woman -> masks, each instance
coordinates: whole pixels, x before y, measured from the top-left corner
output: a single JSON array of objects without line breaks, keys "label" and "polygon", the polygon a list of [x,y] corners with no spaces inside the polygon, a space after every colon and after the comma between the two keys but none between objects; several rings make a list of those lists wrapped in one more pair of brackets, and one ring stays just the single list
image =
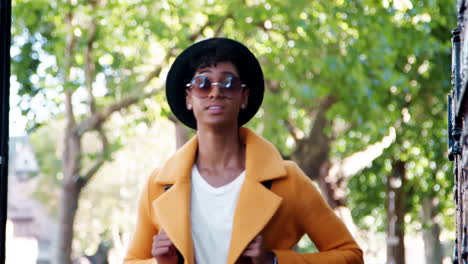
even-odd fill
[{"label": "woman", "polygon": [[[254,55],[241,43],[226,38],[215,38],[199,42],[189,47],[176,58],[168,74],[166,85],[166,96],[171,109],[176,117],[187,126],[197,130],[197,135],[176,152],[172,158],[159,170],[154,170],[143,191],[139,206],[136,230],[125,260],[127,264],[157,263],[162,264],[183,263],[187,264],[254,263],[363,263],[362,252],[344,225],[327,205],[310,180],[294,162],[284,160],[272,144],[242,126],[253,117],[263,101],[264,83],[262,70]],[[303,235],[307,234],[321,252],[309,254],[298,254],[291,249]]]}]

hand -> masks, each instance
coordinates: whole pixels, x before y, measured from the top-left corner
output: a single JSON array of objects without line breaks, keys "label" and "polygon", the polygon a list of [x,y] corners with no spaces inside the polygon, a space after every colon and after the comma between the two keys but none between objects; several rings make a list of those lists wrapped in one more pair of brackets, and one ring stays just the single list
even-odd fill
[{"label": "hand", "polygon": [[179,259],[176,248],[172,242],[167,235],[165,231],[161,229],[157,235],[153,236],[152,250],[152,254],[154,258],[156,258],[158,264],[177,264]]},{"label": "hand", "polygon": [[266,250],[264,249],[263,240],[263,236],[259,235],[252,240],[244,251],[241,256],[243,257],[247,257],[251,258],[253,264],[273,264],[273,261]]}]

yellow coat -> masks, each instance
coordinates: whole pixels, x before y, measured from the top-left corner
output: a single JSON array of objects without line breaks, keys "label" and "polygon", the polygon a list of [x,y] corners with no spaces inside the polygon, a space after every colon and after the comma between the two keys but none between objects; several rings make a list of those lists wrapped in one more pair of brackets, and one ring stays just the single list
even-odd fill
[{"label": "yellow coat", "polygon": [[[362,251],[352,237],[345,226],[326,203],[310,180],[293,161],[283,161],[280,154],[272,144],[245,128],[240,128],[241,139],[246,143],[246,178],[239,195],[238,202],[233,221],[231,242],[227,260],[227,264],[234,264],[252,239],[261,233],[266,247],[275,253],[280,264],[311,263],[363,263]],[[194,254],[190,223],[190,177],[198,143],[196,136],[175,153],[160,170],[154,170],[142,193],[139,204],[137,225],[124,262],[126,264],[153,264],[157,262],[151,257],[152,238],[161,228],[165,230],[169,237],[183,257],[185,264],[194,264]],[[292,248],[304,234],[308,235],[320,252],[308,254],[295,253]],[[269,180],[273,180],[270,190],[260,183]],[[163,191],[168,184],[173,185],[169,190]]]}]

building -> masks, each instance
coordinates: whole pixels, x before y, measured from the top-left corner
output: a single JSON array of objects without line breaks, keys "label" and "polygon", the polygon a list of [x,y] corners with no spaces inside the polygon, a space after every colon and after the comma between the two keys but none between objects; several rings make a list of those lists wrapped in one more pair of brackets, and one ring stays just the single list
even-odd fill
[{"label": "building", "polygon": [[37,186],[40,175],[40,171],[38,165],[33,149],[27,137],[12,137],[9,141],[9,169],[7,222],[6,245],[6,264],[54,264],[54,247],[57,224],[49,217],[45,208],[42,204],[33,197],[33,193]]}]

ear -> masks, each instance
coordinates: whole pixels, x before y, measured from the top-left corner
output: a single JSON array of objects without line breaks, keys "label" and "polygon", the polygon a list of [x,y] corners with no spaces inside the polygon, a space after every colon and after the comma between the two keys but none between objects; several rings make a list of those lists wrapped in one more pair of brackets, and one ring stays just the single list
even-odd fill
[{"label": "ear", "polygon": [[248,104],[249,94],[250,96],[250,91],[248,87],[245,87],[242,91],[241,105],[246,105]]},{"label": "ear", "polygon": [[193,106],[192,101],[191,92],[187,89],[185,90],[186,96],[186,107],[188,110],[192,110]]}]

